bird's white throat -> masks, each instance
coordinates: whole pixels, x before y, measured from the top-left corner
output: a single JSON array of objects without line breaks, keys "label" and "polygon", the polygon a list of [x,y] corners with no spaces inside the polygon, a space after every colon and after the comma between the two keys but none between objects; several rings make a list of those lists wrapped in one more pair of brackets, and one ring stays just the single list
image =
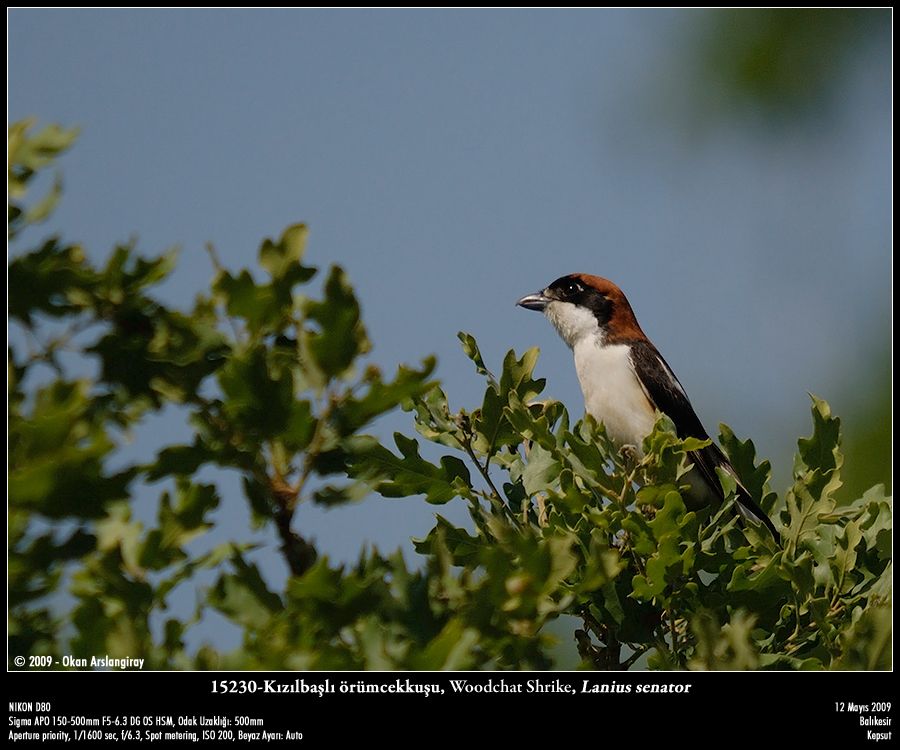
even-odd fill
[{"label": "bird's white throat", "polygon": [[553,325],[569,347],[574,349],[577,342],[586,337],[592,340],[603,339],[602,331],[594,314],[586,308],[568,302],[552,301],[544,308],[544,314]]}]

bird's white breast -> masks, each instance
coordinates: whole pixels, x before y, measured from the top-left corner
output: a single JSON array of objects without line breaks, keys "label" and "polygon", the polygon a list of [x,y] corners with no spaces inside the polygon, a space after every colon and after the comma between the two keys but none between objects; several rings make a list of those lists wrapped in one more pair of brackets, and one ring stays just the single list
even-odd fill
[{"label": "bird's white breast", "polygon": [[607,433],[619,445],[635,445],[640,453],[643,438],[651,432],[655,423],[656,413],[644,392],[635,372],[629,356],[630,348],[624,344],[604,345],[599,336],[581,337],[573,346],[576,370],[584,397],[586,411],[605,425]]},{"label": "bird's white breast", "polygon": [[626,344],[607,344],[597,320],[591,311],[567,302],[553,301],[546,306],[544,313],[573,351],[577,374],[584,397],[586,411],[604,424],[608,435],[619,445],[633,445],[641,452],[643,438],[651,432],[655,423],[656,412],[644,392],[636,374],[629,355],[630,349]]}]

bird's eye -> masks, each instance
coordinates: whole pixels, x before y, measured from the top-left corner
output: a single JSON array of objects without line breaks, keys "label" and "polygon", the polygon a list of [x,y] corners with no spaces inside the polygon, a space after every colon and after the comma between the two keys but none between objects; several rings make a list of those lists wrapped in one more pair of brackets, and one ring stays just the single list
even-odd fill
[{"label": "bird's eye", "polygon": [[580,293],[584,291],[582,285],[576,282],[572,281],[566,285],[566,292],[572,295]]}]

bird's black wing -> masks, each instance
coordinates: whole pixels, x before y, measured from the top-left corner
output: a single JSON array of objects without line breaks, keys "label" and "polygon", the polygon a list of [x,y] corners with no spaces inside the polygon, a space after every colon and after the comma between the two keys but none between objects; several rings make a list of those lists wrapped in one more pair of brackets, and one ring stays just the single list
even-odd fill
[{"label": "bird's black wing", "polygon": [[[683,439],[691,437],[708,441],[709,437],[692,406],[682,386],[662,356],[648,340],[630,342],[632,366],[646,396],[655,408],[669,417],[675,425],[678,436]],[[724,493],[716,471],[717,466],[734,477],[737,485],[737,504],[741,514],[753,521],[764,524],[780,543],[780,536],[772,522],[747,491],[728,459],[719,447],[713,442],[706,447],[689,453],[691,461],[706,483],[720,498],[724,499]]]}]

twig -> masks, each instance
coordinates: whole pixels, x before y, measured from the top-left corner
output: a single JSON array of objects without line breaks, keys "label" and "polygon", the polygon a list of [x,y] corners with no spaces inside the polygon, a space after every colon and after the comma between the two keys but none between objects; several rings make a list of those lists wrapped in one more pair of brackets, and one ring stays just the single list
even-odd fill
[{"label": "twig", "polygon": [[[211,259],[214,269],[220,273],[225,273],[225,269],[218,256],[216,249],[212,242],[206,242],[205,248]],[[243,337],[241,332],[237,325],[236,321],[228,314],[226,309],[226,317],[234,334],[236,342],[243,343]]]},{"label": "twig", "polygon": [[321,413],[317,419],[311,439],[305,450],[305,456],[300,476],[294,486],[296,494],[299,497],[314,469],[314,459],[318,456],[320,444],[323,437],[322,429],[337,402],[334,393],[328,392],[325,397],[326,405],[323,406]]},{"label": "twig", "polygon": [[289,568],[293,576],[301,576],[310,569],[317,559],[317,554],[315,547],[302,538],[291,529],[291,521],[294,513],[278,500],[277,495],[273,494],[273,498],[276,504],[274,515],[277,529],[282,542],[282,551]]},{"label": "twig", "polygon": [[[650,649],[646,645],[635,650],[633,654],[620,665],[623,669],[627,670],[641,657]],[[629,648],[634,648],[630,645],[629,643]]]},{"label": "twig", "polygon": [[604,669],[604,661],[599,649],[592,643],[589,635],[585,630],[577,629],[574,634],[579,655],[583,661],[591,662],[596,669],[600,670]]},{"label": "twig", "polygon": [[[585,626],[585,630],[576,631],[576,640],[580,641],[585,639],[590,643],[589,633],[593,633],[597,639],[603,643],[603,647],[590,645],[589,657],[596,667],[603,670],[617,670],[622,668],[620,661],[621,645],[613,629],[601,623],[591,614],[587,604],[581,610],[580,614]],[[583,644],[579,642],[579,650],[581,653]],[[579,633],[583,634],[579,640]]]},{"label": "twig", "polygon": [[[281,542],[281,549],[292,575],[300,576],[310,569],[317,559],[317,552],[314,546],[294,531],[291,526],[300,490],[299,486],[289,484],[276,472],[275,480],[269,476],[268,469],[261,455],[257,455],[253,464],[239,463],[235,466],[241,469],[265,491],[268,497],[273,519]],[[208,422],[216,428],[229,447],[237,450],[241,444],[240,436],[232,431],[230,425],[216,414],[210,402],[198,396],[197,402]]]},{"label": "twig", "polygon": [[591,614],[588,606],[587,605],[582,608],[580,615],[585,623],[585,628],[591,631],[598,637],[602,639],[605,635],[604,630],[604,626]]},{"label": "twig", "polygon": [[666,606],[666,611],[669,627],[670,636],[672,640],[672,644],[671,646],[673,657],[677,665],[681,666],[681,660],[675,623],[675,619],[670,606]]},{"label": "twig", "polygon": [[457,439],[491,490],[492,494],[490,501],[495,508],[500,509],[510,520],[515,520],[515,516],[503,501],[502,497],[490,477],[486,467],[481,464],[476,455],[471,445],[471,438],[468,433],[464,432],[465,439],[461,440]]},{"label": "twig", "polygon": [[[471,447],[471,445],[467,440],[466,449],[467,452],[491,490],[496,499],[502,502],[502,497],[491,479],[486,465],[482,466],[478,460],[474,451]],[[487,460],[489,463],[489,458]]]}]

